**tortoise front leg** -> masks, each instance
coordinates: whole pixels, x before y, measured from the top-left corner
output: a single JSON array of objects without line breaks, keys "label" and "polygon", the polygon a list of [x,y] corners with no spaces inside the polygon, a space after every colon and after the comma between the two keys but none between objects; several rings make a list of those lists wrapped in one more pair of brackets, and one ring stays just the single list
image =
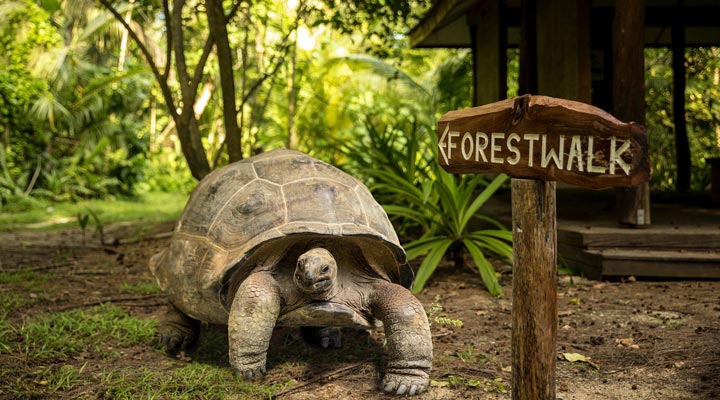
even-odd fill
[{"label": "tortoise front leg", "polygon": [[432,363],[432,346],[431,335],[426,314],[422,305],[407,289],[399,285],[387,282],[383,282],[376,285],[371,300],[371,309],[376,317],[384,323],[389,359],[385,376],[382,382],[382,387],[385,392],[400,395],[412,395],[419,394],[429,386],[429,374]]},{"label": "tortoise front leg", "polygon": [[266,358],[270,340],[280,309],[281,300],[276,281],[267,273],[259,272],[252,274],[241,284],[236,293],[231,306],[228,323],[229,345],[229,359],[232,366],[241,376],[249,380],[266,372]]}]

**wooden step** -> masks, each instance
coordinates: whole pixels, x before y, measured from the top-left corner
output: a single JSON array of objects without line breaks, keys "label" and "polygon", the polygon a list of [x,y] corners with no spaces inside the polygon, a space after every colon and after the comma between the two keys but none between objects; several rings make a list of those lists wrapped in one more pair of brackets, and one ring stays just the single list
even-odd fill
[{"label": "wooden step", "polygon": [[626,276],[672,278],[720,279],[720,250],[657,250],[620,248],[604,249],[582,249],[574,246],[560,245],[559,249],[560,259],[565,261],[569,266],[578,268],[588,277],[592,279],[600,279],[608,277],[619,277]]},{"label": "wooden step", "polygon": [[717,251],[720,247],[720,228],[706,227],[686,227],[652,226],[646,229],[625,229],[614,227],[585,226],[576,224],[563,224],[558,227],[558,242],[586,249],[607,248],[638,248],[664,250],[679,249]]}]

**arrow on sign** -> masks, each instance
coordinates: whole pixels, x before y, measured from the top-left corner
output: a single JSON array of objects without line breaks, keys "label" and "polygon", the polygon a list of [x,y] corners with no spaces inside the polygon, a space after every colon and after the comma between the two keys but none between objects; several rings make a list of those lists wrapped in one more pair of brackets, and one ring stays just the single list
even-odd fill
[{"label": "arrow on sign", "polygon": [[449,161],[452,157],[452,150],[457,148],[457,144],[454,139],[460,136],[460,132],[456,131],[449,131],[450,124],[448,123],[438,143],[438,148],[445,161],[445,165],[449,164]]},{"label": "arrow on sign", "polygon": [[445,140],[447,136],[449,129],[450,124],[447,124],[445,129],[438,143],[438,148],[440,152],[444,159],[444,162],[446,165],[450,163],[449,162],[447,155],[445,151]]}]

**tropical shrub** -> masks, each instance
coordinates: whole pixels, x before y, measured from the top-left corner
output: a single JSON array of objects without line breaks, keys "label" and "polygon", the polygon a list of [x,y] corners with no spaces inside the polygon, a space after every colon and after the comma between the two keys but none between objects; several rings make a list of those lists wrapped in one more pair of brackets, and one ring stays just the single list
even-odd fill
[{"label": "tropical shrub", "polygon": [[[465,251],[469,252],[487,289],[494,295],[500,295],[502,290],[497,281],[494,268],[487,258],[488,253],[512,261],[512,234],[496,220],[480,213],[482,207],[507,179],[507,175],[498,175],[489,182],[484,175],[455,176],[442,170],[435,161],[435,157],[427,158],[422,156],[408,157],[406,153],[393,146],[380,147],[387,152],[382,156],[378,156],[364,169],[370,178],[369,185],[374,194],[378,197],[387,213],[406,228],[418,228],[419,238],[403,244],[410,260],[425,256],[418,270],[412,289],[415,293],[421,291],[444,257],[450,255],[457,267],[462,266]],[[417,140],[418,136],[411,135],[409,140],[416,143],[405,150],[425,151],[436,148],[434,140]],[[474,221],[486,223],[481,229]],[[376,150],[368,154],[378,155],[381,151]],[[402,167],[402,160],[411,160]],[[391,204],[382,199],[393,199]],[[424,135],[432,138],[434,133]],[[414,162],[412,169],[407,166]]]},{"label": "tropical shrub", "polygon": [[[434,123],[434,113],[429,111],[427,105],[415,98],[410,101],[405,97],[388,96],[357,109],[351,134],[344,141],[334,143],[341,153],[342,166],[354,175],[363,178],[377,200],[381,203],[403,238],[409,238],[404,244],[410,260],[425,256],[416,274],[413,291],[420,292],[445,256],[450,257],[457,267],[463,265],[465,251],[470,254],[487,289],[495,296],[502,293],[492,265],[488,260],[489,254],[508,261],[512,259],[512,234],[493,218],[479,213],[482,207],[507,179],[504,174],[489,180],[483,175],[454,176],[442,170],[436,162],[437,145]],[[408,76],[397,72],[395,76]]]}]

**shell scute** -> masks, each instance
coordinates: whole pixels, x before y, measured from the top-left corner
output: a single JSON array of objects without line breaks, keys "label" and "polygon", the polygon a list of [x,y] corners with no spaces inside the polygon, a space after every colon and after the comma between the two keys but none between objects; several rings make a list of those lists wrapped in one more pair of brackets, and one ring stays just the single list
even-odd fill
[{"label": "shell scute", "polygon": [[230,198],[241,188],[256,178],[256,174],[250,164],[237,163],[215,171],[204,178],[193,192],[185,207],[177,230],[196,235],[206,235],[221,206],[227,203]]},{"label": "shell scute", "polygon": [[359,186],[355,191],[359,199],[359,204],[361,204],[367,219],[366,224],[371,228],[379,233],[392,242],[398,243],[399,240],[393,227],[390,223],[388,223],[387,215],[382,207],[374,199],[368,190]]},{"label": "shell scute", "polygon": [[365,223],[365,217],[356,195],[344,185],[339,184],[334,181],[326,180],[322,178],[314,178],[286,184],[283,188],[286,200],[288,213],[288,222],[310,221],[328,224],[347,223]]},{"label": "shell scute", "polygon": [[208,237],[224,248],[231,248],[241,246],[260,233],[268,231],[285,222],[285,208],[281,187],[262,180],[255,180],[235,193],[225,206],[218,212],[213,223],[210,227]]},{"label": "shell scute", "polygon": [[293,152],[287,151],[273,158],[267,158],[253,162],[253,164],[259,178],[264,179],[282,185],[304,179],[311,179],[316,177],[320,177],[347,185],[354,181],[354,179],[342,171],[335,167],[306,155]]}]

